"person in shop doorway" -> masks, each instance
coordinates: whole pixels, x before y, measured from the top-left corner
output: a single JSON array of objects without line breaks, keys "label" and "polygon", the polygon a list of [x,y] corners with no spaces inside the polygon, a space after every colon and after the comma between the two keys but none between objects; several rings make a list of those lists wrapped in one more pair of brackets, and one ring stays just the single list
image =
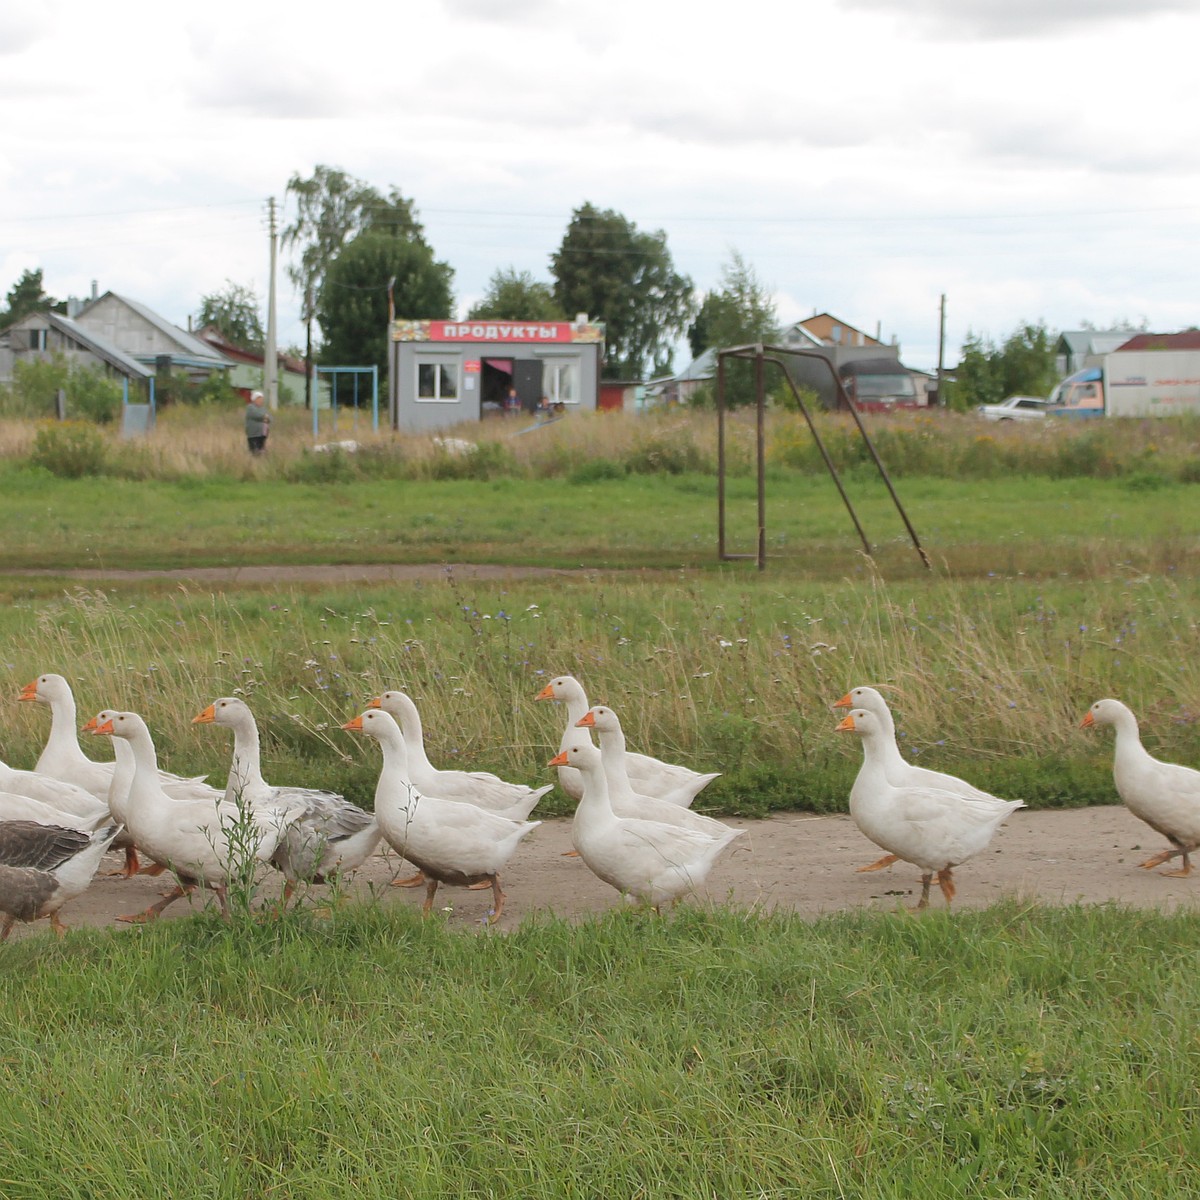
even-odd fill
[{"label": "person in shop doorway", "polygon": [[521,404],[515,386],[510,386],[505,397],[504,406],[505,415],[510,416],[514,416],[519,414],[521,409]]},{"label": "person in shop doorway", "polygon": [[265,405],[265,398],[263,392],[255,390],[250,393],[245,414],[245,427],[248,449],[252,455],[262,455],[265,451],[270,425],[270,415]]}]

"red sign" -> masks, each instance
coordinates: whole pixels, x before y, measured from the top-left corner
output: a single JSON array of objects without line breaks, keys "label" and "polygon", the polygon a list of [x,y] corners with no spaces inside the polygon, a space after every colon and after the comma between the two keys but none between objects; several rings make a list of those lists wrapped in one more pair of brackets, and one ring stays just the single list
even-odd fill
[{"label": "red sign", "polygon": [[456,321],[439,319],[408,319],[391,322],[391,337],[393,341],[404,342],[474,343],[515,344],[601,343],[603,339],[603,325],[586,322],[522,321],[485,319],[481,320]]},{"label": "red sign", "polygon": [[481,364],[479,360],[468,360],[463,363],[464,372],[468,374],[475,374],[481,372]]},{"label": "red sign", "polygon": [[561,322],[466,321],[462,322],[431,320],[428,324],[428,337],[430,341],[519,343],[538,342],[570,342],[574,332],[570,323]]}]

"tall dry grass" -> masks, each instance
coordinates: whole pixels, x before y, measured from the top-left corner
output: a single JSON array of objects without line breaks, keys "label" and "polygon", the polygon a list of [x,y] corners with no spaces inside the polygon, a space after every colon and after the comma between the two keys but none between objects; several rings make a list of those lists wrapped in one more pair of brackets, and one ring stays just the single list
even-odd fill
[{"label": "tall dry grass", "polygon": [[[155,430],[144,438],[123,440],[118,430],[94,430],[94,437],[105,445],[105,473],[131,478],[273,478],[319,481],[330,478],[563,477],[579,472],[652,473],[715,472],[717,461],[717,420],[711,412],[671,409],[632,413],[577,413],[541,426],[529,420],[487,419],[436,433],[416,435],[371,429],[368,414],[354,420],[342,412],[336,430],[325,413],[315,440],[310,413],[290,408],[275,414],[268,454],[259,460],[246,452],[240,411],[177,405],[160,412]],[[1200,482],[1200,421],[1194,418],[989,424],[974,416],[935,411],[866,417],[866,427],[888,471],[898,477],[993,478],[1003,476],[1095,477],[1136,476],[1152,487],[1155,479]],[[825,466],[808,425],[798,413],[771,411],[766,424],[766,458],[772,468],[823,474]],[[874,469],[869,452],[849,415],[822,413],[814,419],[818,434],[839,470]],[[726,426],[727,466],[735,474],[751,472],[756,455],[754,413],[731,413]],[[28,460],[36,428],[31,421],[0,421],[0,460]],[[314,448],[344,440],[356,442],[355,453]]]},{"label": "tall dry grass", "polygon": [[[84,716],[101,707],[130,708],[147,716],[167,766],[182,773],[224,770],[229,746],[189,724],[193,716],[218,695],[242,694],[261,719],[270,779],[350,789],[369,803],[376,767],[338,727],[384,687],[409,690],[424,714],[431,755],[439,764],[489,769],[529,783],[541,781],[562,731],[563,712],[532,699],[554,674],[576,674],[594,701],[618,711],[631,746],[726,775],[704,793],[705,804],[728,811],[759,812],[772,808],[843,809],[860,752],[835,732],[831,704],[853,685],[874,684],[892,701],[904,753],[1039,805],[1112,801],[1110,742],[1077,729],[1087,705],[1107,694],[1124,699],[1142,716],[1147,745],[1172,761],[1200,762],[1200,629],[1193,616],[1200,593],[1193,581],[1130,580],[1122,589],[1105,584],[907,585],[762,585],[693,577],[665,591],[660,583],[582,579],[470,585],[444,584],[207,595],[186,591],[129,601],[92,589],[4,613],[0,643],[12,693],[40,672],[57,671],[73,680]],[[9,723],[0,756],[18,766],[32,765],[46,732],[45,714],[23,704]]]}]

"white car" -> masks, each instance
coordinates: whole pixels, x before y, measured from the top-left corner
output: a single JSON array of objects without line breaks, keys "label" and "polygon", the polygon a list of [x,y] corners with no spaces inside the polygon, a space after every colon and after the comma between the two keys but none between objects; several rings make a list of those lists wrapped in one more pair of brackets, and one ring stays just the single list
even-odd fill
[{"label": "white car", "polygon": [[977,411],[980,416],[989,421],[1032,420],[1042,420],[1050,406],[1045,398],[1015,395],[1006,398],[998,404],[978,406]]}]

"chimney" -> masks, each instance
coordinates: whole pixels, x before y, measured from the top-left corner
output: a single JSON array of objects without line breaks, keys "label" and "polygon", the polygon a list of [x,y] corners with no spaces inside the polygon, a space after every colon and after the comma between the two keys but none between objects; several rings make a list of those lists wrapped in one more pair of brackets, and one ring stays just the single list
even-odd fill
[{"label": "chimney", "polygon": [[91,301],[95,301],[98,297],[98,288],[97,281],[93,280],[91,283],[91,290],[90,297]]}]

